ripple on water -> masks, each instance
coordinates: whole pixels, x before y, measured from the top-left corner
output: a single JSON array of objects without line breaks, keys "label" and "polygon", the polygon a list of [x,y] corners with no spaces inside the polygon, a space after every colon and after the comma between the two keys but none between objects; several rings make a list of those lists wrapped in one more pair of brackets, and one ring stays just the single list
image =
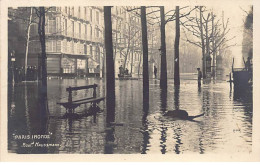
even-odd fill
[{"label": "ripple on water", "polygon": [[[70,120],[66,118],[51,118],[46,129],[54,133],[56,137],[48,142],[58,143],[62,146],[49,151],[52,153],[116,153],[120,154],[137,153],[173,153],[177,154],[184,153],[224,153],[251,152],[252,138],[252,100],[234,98],[233,93],[230,94],[229,83],[215,83],[203,84],[199,90],[196,81],[182,79],[180,88],[175,88],[172,80],[169,80],[166,94],[161,91],[159,87],[159,80],[150,80],[149,110],[143,111],[142,81],[135,80],[131,81],[122,81],[116,80],[116,112],[115,116],[117,124],[111,127],[106,126],[106,105],[101,102],[100,107],[105,110],[98,114],[95,120],[93,116]],[[42,129],[38,123],[37,113],[35,113],[37,94],[33,90],[37,89],[36,85],[31,84],[25,89],[26,84],[20,84],[16,88],[14,97],[10,97],[11,101],[9,107],[9,118],[8,122],[9,135],[8,148],[10,152],[28,152],[27,150],[21,151],[20,143],[14,140],[9,136],[13,133],[28,133],[38,129]],[[50,113],[55,116],[62,116],[66,110],[55,103],[66,98],[67,100],[68,94],[65,90],[67,86],[78,86],[96,83],[99,84],[98,95],[105,96],[105,82],[99,79],[73,80],[53,80],[48,80],[48,93]],[[185,110],[192,116],[204,113],[204,116],[197,118],[193,121],[179,120],[169,117],[163,116],[163,113],[168,110],[174,110],[179,108]],[[79,97],[92,95],[92,92],[78,91],[80,92],[73,92],[73,96]],[[78,107],[77,112],[84,112],[90,105]],[[19,120],[19,127],[16,125]],[[24,97],[27,92],[27,98]]]}]

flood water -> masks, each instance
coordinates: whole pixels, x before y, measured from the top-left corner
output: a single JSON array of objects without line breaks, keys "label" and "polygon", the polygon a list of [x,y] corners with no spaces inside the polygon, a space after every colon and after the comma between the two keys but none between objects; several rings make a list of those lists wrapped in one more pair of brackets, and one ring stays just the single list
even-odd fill
[{"label": "flood water", "polygon": [[[151,79],[149,89],[149,109],[143,110],[143,99],[142,80],[116,80],[116,94],[115,123],[111,126],[107,126],[106,121],[106,105],[104,101],[100,103],[101,112],[97,113],[96,117],[92,116],[83,116],[76,118],[70,118],[64,117],[66,109],[56,103],[62,100],[66,100],[69,96],[65,89],[69,86],[81,86],[95,83],[99,85],[97,91],[98,96],[105,96],[105,81],[101,79],[88,78],[90,79],[54,79],[48,80],[48,104],[50,115],[49,119],[43,119],[38,107],[38,88],[36,82],[19,83],[9,90],[8,119],[8,151],[14,153],[60,153],[101,154],[105,153],[124,154],[141,154],[160,153],[164,154],[207,153],[222,153],[252,152],[252,96],[238,97],[230,89],[229,84],[225,81],[221,81],[205,83],[199,89],[196,80],[188,80],[182,79],[180,88],[174,88],[173,80],[169,80],[167,92],[160,91],[160,84],[159,80]],[[192,116],[204,113],[204,116],[196,118],[192,121],[186,120],[180,120],[169,117],[163,116],[164,112],[169,110],[180,109],[185,110]],[[87,96],[92,96],[92,91],[81,90],[73,93],[73,99],[80,98]],[[26,138],[27,135],[49,135],[49,138],[43,139],[38,139]],[[89,107],[88,103],[87,105],[82,105],[75,110],[79,114],[83,114]],[[43,147],[35,143],[50,144],[50,147]],[[24,135],[23,138],[19,135]]]}]

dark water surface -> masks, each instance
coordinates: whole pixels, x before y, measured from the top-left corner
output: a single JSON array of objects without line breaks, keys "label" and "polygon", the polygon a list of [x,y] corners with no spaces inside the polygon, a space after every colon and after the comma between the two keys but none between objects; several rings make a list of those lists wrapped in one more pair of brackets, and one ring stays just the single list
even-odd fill
[{"label": "dark water surface", "polygon": [[[48,104],[51,117],[48,119],[42,119],[38,106],[37,82],[30,82],[17,84],[9,90],[8,119],[8,146],[9,152],[18,153],[78,153],[82,154],[113,153],[117,154],[146,153],[223,153],[251,152],[252,140],[252,97],[245,97],[241,98],[236,96],[230,90],[229,85],[226,81],[212,82],[205,84],[199,89],[195,80],[182,80],[180,88],[174,88],[173,80],[169,80],[167,93],[162,92],[159,87],[159,80],[150,80],[150,98],[149,109],[143,112],[142,80],[127,80],[123,81],[116,80],[116,105],[115,124],[107,128],[106,121],[106,111],[105,102],[99,103],[100,107],[103,111],[97,114],[96,118],[92,116],[84,116],[71,119],[61,117],[66,113],[65,109],[56,103],[62,100],[67,100],[68,94],[65,89],[69,86],[79,86],[96,83],[99,84],[98,91],[98,96],[105,96],[105,80],[92,78],[87,80],[81,79],[54,79],[48,80]],[[182,120],[178,120],[168,117],[163,116],[163,113],[168,110],[179,109],[185,110],[192,116],[204,113],[204,116],[194,119],[194,121]],[[18,135],[45,135],[48,134],[50,138],[44,139],[19,139]],[[73,96],[79,98],[86,96],[92,96],[92,90],[87,92],[83,90],[81,91],[73,92]],[[82,115],[89,106],[89,105],[82,105],[75,111]],[[46,147],[35,146],[35,143],[58,145]]]}]

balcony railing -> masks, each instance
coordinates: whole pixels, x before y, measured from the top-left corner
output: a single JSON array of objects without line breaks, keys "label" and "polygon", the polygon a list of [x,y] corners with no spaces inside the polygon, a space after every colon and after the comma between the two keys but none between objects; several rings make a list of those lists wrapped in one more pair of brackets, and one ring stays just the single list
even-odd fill
[{"label": "balcony railing", "polygon": [[100,37],[94,37],[93,36],[92,41],[95,42],[103,43],[103,39]]}]

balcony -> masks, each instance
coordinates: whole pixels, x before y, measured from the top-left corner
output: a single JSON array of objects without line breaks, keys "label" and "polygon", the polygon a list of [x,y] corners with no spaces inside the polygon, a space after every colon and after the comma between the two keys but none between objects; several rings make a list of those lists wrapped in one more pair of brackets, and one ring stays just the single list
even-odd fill
[{"label": "balcony", "polygon": [[104,42],[102,38],[103,37],[93,37],[92,40],[92,42],[101,43],[103,43]]}]

